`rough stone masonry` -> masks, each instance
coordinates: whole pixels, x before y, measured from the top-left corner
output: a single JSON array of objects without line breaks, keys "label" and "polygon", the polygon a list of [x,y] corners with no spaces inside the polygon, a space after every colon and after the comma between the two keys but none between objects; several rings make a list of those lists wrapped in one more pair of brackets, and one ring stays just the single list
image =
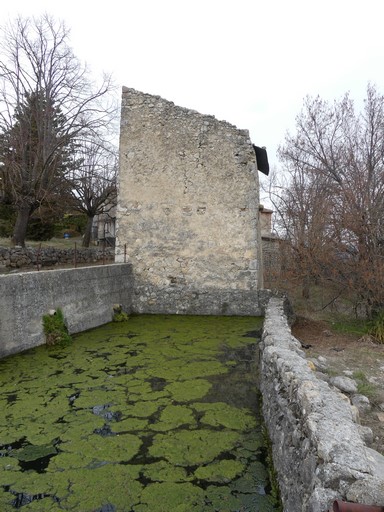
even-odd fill
[{"label": "rough stone masonry", "polygon": [[384,457],[365,445],[359,426],[355,421],[353,409],[348,397],[322,380],[310,367],[298,340],[292,336],[284,310],[283,299],[272,298],[267,306],[260,349],[261,353],[260,368],[260,387],[263,398],[263,415],[272,443],[272,453],[283,504],[284,512],[325,512],[331,509],[332,502],[337,499],[369,505],[384,505]]},{"label": "rough stone masonry", "polygon": [[140,313],[241,314],[258,314],[262,312],[259,298],[262,285],[261,244],[258,213],[259,201],[259,188],[256,155],[247,130],[240,130],[227,122],[180,107],[157,96],[142,93],[133,89],[123,88],[121,121],[119,195],[117,222],[116,261],[133,263],[135,281],[134,310]]}]

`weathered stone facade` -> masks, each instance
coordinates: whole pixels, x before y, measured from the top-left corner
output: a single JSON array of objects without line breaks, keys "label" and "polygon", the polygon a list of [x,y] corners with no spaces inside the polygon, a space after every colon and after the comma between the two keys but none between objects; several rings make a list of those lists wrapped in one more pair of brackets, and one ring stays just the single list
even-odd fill
[{"label": "weathered stone facade", "polygon": [[117,217],[116,261],[123,262],[125,250],[128,262],[134,264],[135,290],[134,308],[137,312],[221,314],[258,314],[258,291],[262,286],[261,249],[258,213],[259,197],[258,174],[255,153],[247,131],[238,129],[229,123],[179,107],[159,97],[124,88],[122,98],[120,149],[119,199]]}]

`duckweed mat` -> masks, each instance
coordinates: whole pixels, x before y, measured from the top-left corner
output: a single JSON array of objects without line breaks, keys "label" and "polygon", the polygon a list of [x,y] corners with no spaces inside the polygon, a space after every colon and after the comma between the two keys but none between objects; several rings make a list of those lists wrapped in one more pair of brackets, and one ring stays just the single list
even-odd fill
[{"label": "duckweed mat", "polygon": [[268,512],[280,509],[272,493],[265,462],[266,450],[259,408],[255,357],[262,318],[223,317],[150,316],[134,316],[127,322],[110,324],[76,336],[71,346],[40,347],[0,361],[0,510],[5,512],[17,510],[40,512],[74,511],[79,512]]}]

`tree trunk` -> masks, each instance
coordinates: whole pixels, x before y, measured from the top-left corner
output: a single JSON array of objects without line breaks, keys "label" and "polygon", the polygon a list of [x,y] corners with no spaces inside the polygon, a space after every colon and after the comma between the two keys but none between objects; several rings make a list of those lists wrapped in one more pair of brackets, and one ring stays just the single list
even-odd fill
[{"label": "tree trunk", "polygon": [[302,285],[302,296],[303,298],[308,300],[310,297],[310,280],[308,276],[304,276],[304,279]]},{"label": "tree trunk", "polygon": [[87,223],[83,237],[82,247],[89,247],[91,240],[92,232],[92,228],[94,216],[93,215],[87,217]]},{"label": "tree trunk", "polygon": [[11,242],[13,246],[20,246],[25,247],[25,242],[28,224],[29,220],[32,210],[28,205],[23,207],[19,208],[17,212],[17,216],[14,228],[12,237]]}]

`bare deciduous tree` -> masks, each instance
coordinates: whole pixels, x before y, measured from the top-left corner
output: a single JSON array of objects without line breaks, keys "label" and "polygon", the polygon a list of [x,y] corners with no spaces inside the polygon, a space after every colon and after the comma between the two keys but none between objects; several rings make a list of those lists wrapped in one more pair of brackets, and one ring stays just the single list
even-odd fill
[{"label": "bare deciduous tree", "polygon": [[306,98],[303,109],[296,120],[296,131],[295,135],[287,134],[284,145],[279,148],[279,156],[290,179],[285,190],[275,192],[275,207],[279,213],[296,258],[294,267],[303,273],[304,294],[308,293],[309,280],[322,279],[332,281],[342,289],[351,291],[370,316],[384,305],[384,131],[384,96],[379,93],[374,86],[368,85],[363,112],[357,114],[352,101],[347,94],[341,100],[330,103],[318,98]]},{"label": "bare deciduous tree", "polygon": [[17,18],[15,22],[2,28],[3,39],[0,45],[1,54],[0,63],[0,160],[3,165],[3,179],[11,193],[17,212],[17,218],[13,235],[13,244],[24,245],[29,217],[64,180],[65,174],[68,170],[69,154],[78,139],[95,135],[110,122],[115,110],[115,105],[106,105],[105,100],[112,89],[111,78],[105,75],[100,86],[95,87],[90,78],[86,67],[78,61],[68,43],[69,33],[65,25],[46,15],[40,18]]},{"label": "bare deciduous tree", "polygon": [[117,195],[116,184],[118,160],[117,152],[117,148],[105,143],[102,144],[100,140],[83,140],[77,149],[76,154],[76,166],[71,173],[69,180],[69,187],[71,190],[73,207],[79,211],[87,215],[87,223],[83,239],[83,247],[89,247],[91,239],[93,220],[96,215],[108,215],[113,207],[116,205]]}]

